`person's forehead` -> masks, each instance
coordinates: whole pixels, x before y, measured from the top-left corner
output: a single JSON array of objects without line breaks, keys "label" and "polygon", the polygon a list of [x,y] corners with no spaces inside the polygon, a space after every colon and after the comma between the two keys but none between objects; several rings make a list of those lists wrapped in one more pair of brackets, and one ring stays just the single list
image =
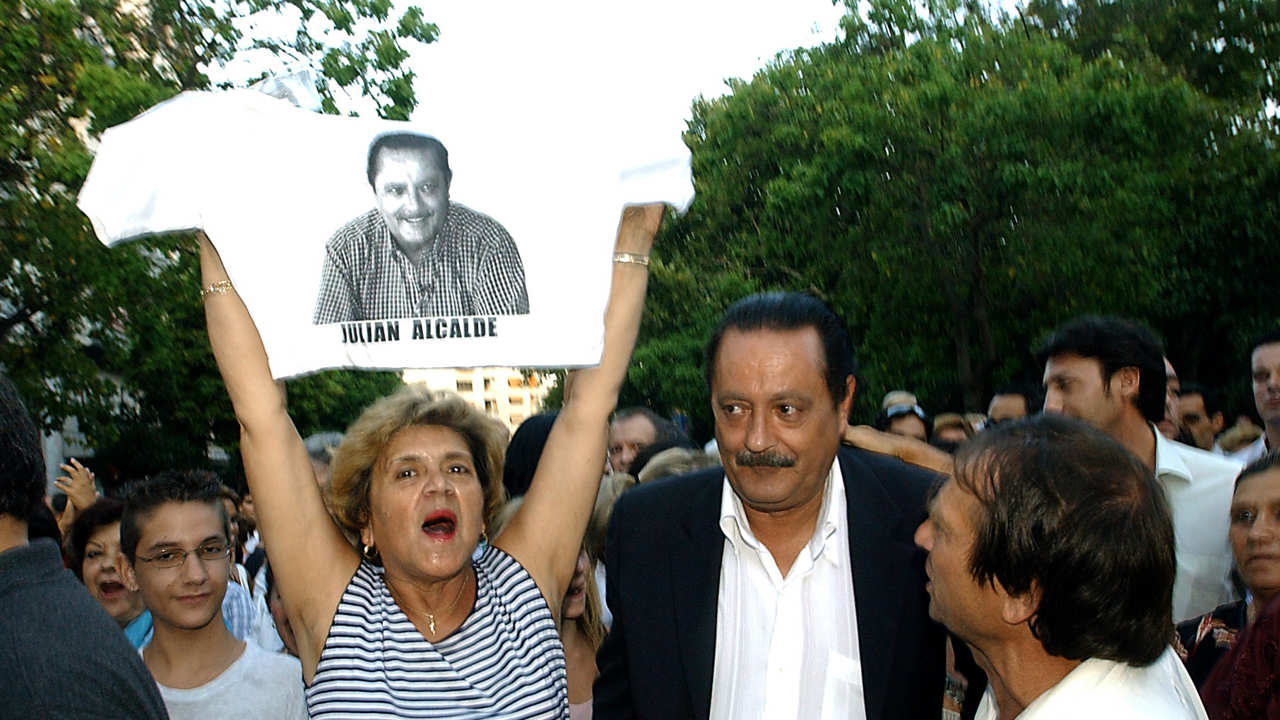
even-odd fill
[{"label": "person's forehead", "polygon": [[120,538],[120,521],[97,526],[91,533],[88,539],[87,543],[102,543],[110,541],[114,541],[118,542]]},{"label": "person's forehead", "polygon": [[1003,406],[1013,405],[1021,408],[1025,410],[1027,406],[1026,399],[1024,395],[1013,393],[994,394],[989,405],[989,412]]},{"label": "person's forehead", "polygon": [[1233,499],[1238,502],[1243,501],[1256,501],[1264,499],[1271,501],[1280,500],[1280,467],[1274,467],[1267,470],[1247,476],[1235,489]]},{"label": "person's forehead", "polygon": [[949,479],[940,488],[932,500],[932,515],[952,531],[972,530],[974,517],[978,507],[978,499],[954,479]]},{"label": "person's forehead", "polygon": [[638,413],[615,421],[611,425],[611,435],[615,438],[632,438],[636,436],[648,436],[651,442],[657,431],[650,419],[642,414]]},{"label": "person's forehead", "polygon": [[464,436],[457,430],[451,427],[439,425],[411,425],[394,432],[380,453],[379,464],[385,465],[403,458],[415,457],[427,459],[434,458],[441,459],[462,454],[470,457],[470,448]]},{"label": "person's forehead", "polygon": [[1203,413],[1205,409],[1203,397],[1199,392],[1189,391],[1191,392],[1185,392],[1179,395],[1179,403],[1184,412],[1191,410],[1198,411]]},{"label": "person's forehead", "polygon": [[381,148],[375,160],[375,183],[389,167],[398,170],[405,168],[425,174],[433,172],[443,174],[442,164],[437,154],[429,150],[418,148]]},{"label": "person's forehead", "polygon": [[1253,352],[1251,358],[1251,363],[1253,368],[1258,369],[1280,365],[1280,343],[1267,343],[1257,347]]},{"label": "person's forehead", "polygon": [[1060,375],[1078,377],[1096,373],[1101,376],[1101,362],[1096,358],[1077,355],[1073,353],[1064,353],[1050,357],[1046,363],[1045,376]]},{"label": "person's forehead", "polygon": [[789,377],[797,381],[821,380],[825,373],[825,356],[820,336],[814,327],[807,326],[800,328],[783,330],[767,329],[746,330],[731,328],[725,331],[716,355],[712,383],[727,379],[731,375],[742,374],[761,375],[769,373],[783,363],[790,367]]},{"label": "person's forehead", "polygon": [[139,547],[145,547],[158,544],[184,544],[201,541],[212,536],[222,536],[224,528],[220,511],[221,506],[201,501],[176,501],[161,504],[140,518]]}]

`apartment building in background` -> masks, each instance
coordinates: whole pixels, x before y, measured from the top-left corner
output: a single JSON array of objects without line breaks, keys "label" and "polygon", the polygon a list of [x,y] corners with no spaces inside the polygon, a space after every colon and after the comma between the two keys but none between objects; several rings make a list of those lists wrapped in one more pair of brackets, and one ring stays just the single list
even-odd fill
[{"label": "apartment building in background", "polygon": [[555,381],[555,375],[533,372],[527,375],[521,369],[506,367],[482,367],[455,369],[405,369],[401,377],[406,384],[422,383],[431,389],[455,392],[478,409],[502,422],[512,431],[526,418],[541,411],[544,399]]}]

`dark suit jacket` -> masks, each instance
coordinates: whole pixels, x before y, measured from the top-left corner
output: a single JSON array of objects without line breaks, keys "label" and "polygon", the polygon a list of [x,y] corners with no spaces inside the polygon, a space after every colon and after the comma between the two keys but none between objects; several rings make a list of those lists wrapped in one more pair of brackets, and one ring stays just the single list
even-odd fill
[{"label": "dark suit jacket", "polygon": [[[710,709],[720,570],[724,538],[719,523],[723,471],[718,468],[635,487],[619,499],[610,522],[606,555],[608,604],[613,614],[613,626],[598,656],[600,675],[594,686],[594,716],[598,720],[621,718],[683,719],[707,717]],[[882,455],[842,447],[838,456],[845,484],[855,602],[867,718],[875,720],[940,718],[945,671],[944,629],[929,618],[922,552],[912,544],[914,531],[923,518],[928,491],[937,476]]]}]

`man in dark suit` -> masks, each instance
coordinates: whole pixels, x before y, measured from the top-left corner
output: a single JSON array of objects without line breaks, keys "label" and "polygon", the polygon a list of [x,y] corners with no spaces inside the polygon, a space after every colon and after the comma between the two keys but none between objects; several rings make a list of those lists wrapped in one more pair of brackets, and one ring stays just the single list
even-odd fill
[{"label": "man in dark suit", "polygon": [[595,718],[940,718],[945,672],[944,630],[929,619],[922,554],[911,542],[936,476],[882,455],[840,446],[855,388],[852,348],[843,323],[823,303],[802,294],[774,294],[751,296],[730,307],[707,346],[706,369],[723,468],[644,485],[623,494],[612,515],[606,555],[608,603],[615,620],[598,658],[600,673],[593,692]]}]

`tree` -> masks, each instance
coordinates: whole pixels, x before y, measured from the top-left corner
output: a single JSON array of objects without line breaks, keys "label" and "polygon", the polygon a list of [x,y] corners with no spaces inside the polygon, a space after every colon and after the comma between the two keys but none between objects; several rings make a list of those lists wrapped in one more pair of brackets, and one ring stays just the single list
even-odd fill
[{"label": "tree", "polygon": [[[687,382],[697,342],[681,333],[710,323],[734,294],[756,288],[811,291],[849,319],[861,358],[859,418],[869,419],[883,392],[901,386],[918,392],[931,410],[983,409],[993,387],[1027,370],[1032,346],[1049,329],[1076,313],[1111,312],[1144,319],[1163,333],[1188,307],[1180,293],[1203,269],[1178,257],[1190,247],[1221,241],[1221,214],[1275,237],[1274,210],[1235,208],[1206,189],[1229,178],[1249,178],[1250,197],[1273,209],[1273,153],[1249,158],[1243,148],[1273,147],[1273,137],[1261,126],[1240,126],[1221,99],[1208,96],[1156,57],[1086,56],[1064,40],[970,4],[935,2],[922,14],[910,3],[876,0],[864,17],[851,12],[841,41],[783,56],[720,99],[695,101],[686,141],[692,151],[696,198],[687,216],[663,235],[648,319],[635,358],[659,357],[655,372],[631,371],[638,395],[689,402],[669,381]],[[709,428],[709,410],[694,425]]]},{"label": "tree", "polygon": [[[233,441],[235,424],[207,347],[199,301],[196,256],[190,238],[155,238],[105,250],[75,206],[74,197],[88,170],[94,138],[99,132],[182,90],[209,88],[208,70],[250,51],[265,50],[287,59],[308,61],[319,70],[318,89],[332,113],[342,92],[356,91],[386,117],[406,118],[415,104],[405,42],[432,42],[437,32],[416,7],[393,16],[390,0],[359,0],[349,3],[264,0],[219,3],[161,1],[128,7],[98,0],[0,0],[0,151],[0,367],[11,376],[44,430],[58,430],[72,417],[89,444],[140,472],[167,466],[206,464],[210,440]],[[350,414],[345,406],[389,386],[389,378],[371,379],[344,374],[309,382],[316,388],[342,381],[344,390],[330,408],[316,395],[306,413],[327,424]],[[291,14],[297,21],[296,32],[276,38],[246,38],[238,29],[252,13]]]},{"label": "tree", "polygon": [[1132,59],[1152,55],[1184,77],[1190,85],[1210,97],[1250,106],[1253,115],[1261,115],[1267,102],[1276,102],[1280,67],[1280,3],[1275,0],[1031,0],[1025,17],[1032,26],[1042,28],[1052,36],[1066,39],[1075,51],[1090,59],[1112,54]]}]

